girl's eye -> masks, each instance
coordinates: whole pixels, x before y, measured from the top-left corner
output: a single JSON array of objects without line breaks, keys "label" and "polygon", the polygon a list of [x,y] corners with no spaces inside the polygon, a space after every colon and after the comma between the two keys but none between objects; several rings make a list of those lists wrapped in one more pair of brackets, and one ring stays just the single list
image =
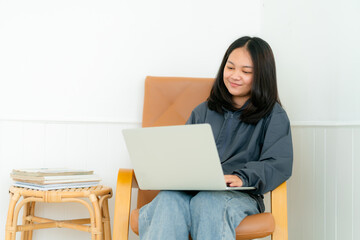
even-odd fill
[{"label": "girl's eye", "polygon": [[251,74],[253,72],[242,71],[246,74]]},{"label": "girl's eye", "polygon": [[230,70],[235,69],[232,67],[228,66],[226,67]]}]

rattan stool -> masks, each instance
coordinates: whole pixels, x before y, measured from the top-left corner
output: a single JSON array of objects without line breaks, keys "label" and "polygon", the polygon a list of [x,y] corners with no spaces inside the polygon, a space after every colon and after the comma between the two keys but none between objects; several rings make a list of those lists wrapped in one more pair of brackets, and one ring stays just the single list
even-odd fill
[{"label": "rattan stool", "polygon": [[[110,217],[109,218],[108,200],[112,195],[112,189],[104,186],[98,186],[86,188],[58,189],[60,190],[40,191],[31,189],[12,186],[9,191],[10,193],[10,200],[6,225],[6,229],[5,240],[15,240],[17,231],[21,231],[21,240],[32,240],[32,230],[48,228],[69,228],[77,230],[84,231],[91,233],[92,240],[111,240]],[[35,202],[57,203],[64,202],[75,202],[80,203],[86,207],[90,214],[90,218],[65,220],[54,220],[35,216]],[[17,225],[19,212],[23,207],[23,214],[22,225]],[[81,198],[88,198],[91,203],[90,205],[89,202]],[[20,200],[22,196],[24,199]]]}]

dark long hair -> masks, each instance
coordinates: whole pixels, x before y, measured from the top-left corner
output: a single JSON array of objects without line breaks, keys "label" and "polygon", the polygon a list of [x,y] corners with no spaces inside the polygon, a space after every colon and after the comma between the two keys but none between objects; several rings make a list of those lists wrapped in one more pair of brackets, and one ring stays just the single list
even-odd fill
[{"label": "dark long hair", "polygon": [[213,110],[223,114],[223,107],[229,110],[234,111],[238,110],[235,106],[232,96],[227,89],[224,83],[223,76],[223,72],[227,61],[232,51],[238,48],[245,47],[250,54],[253,64],[253,79],[249,101],[248,102],[242,111],[240,118],[242,121],[251,124],[256,124],[259,120],[267,115],[271,112],[274,105],[277,101],[281,105],[278,94],[277,86],[275,62],[273,53],[268,43],[261,39],[262,38],[246,36],[238,39],[229,46],[224,56],[208,99],[208,107]]}]

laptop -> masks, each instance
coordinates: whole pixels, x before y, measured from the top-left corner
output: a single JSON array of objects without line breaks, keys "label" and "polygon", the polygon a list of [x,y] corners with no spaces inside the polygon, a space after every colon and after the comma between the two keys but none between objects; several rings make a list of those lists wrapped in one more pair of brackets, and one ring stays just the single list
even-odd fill
[{"label": "laptop", "polygon": [[218,154],[210,124],[194,124],[189,125],[127,129],[122,130],[125,141],[138,183],[140,189],[145,190],[247,190],[254,189],[254,187],[227,187]]}]

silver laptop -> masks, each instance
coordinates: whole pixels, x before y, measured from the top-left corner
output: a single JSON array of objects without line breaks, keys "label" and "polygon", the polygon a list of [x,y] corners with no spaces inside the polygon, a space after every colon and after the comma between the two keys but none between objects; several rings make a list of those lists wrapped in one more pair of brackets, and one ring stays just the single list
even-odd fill
[{"label": "silver laptop", "polygon": [[227,187],[221,165],[213,135],[210,124],[196,124],[194,125],[189,125],[128,129],[124,129],[123,133],[129,154],[140,189],[147,190],[246,190],[255,189],[252,187]]}]

